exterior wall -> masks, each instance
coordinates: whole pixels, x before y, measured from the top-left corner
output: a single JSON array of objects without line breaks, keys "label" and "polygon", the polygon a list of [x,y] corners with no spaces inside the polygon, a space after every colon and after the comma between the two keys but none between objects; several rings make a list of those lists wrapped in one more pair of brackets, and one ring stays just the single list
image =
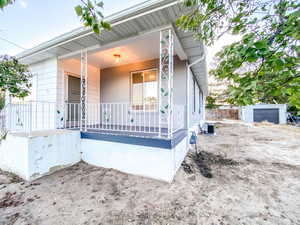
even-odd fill
[{"label": "exterior wall", "polygon": [[7,134],[6,139],[1,141],[0,146],[0,166],[1,170],[2,170],[14,173],[26,180],[29,178],[28,165],[28,138]]},{"label": "exterior wall", "polygon": [[[114,103],[112,102],[121,103],[119,102],[127,103],[131,101],[130,94],[131,89],[130,82],[131,72],[142,70],[151,69],[156,68],[159,72],[159,59],[150,60],[126,65],[125,65],[103,69],[101,71],[101,102],[104,103]],[[186,76],[185,67],[185,61],[180,61],[178,57],[175,55],[174,66],[174,104],[185,104],[185,92],[186,88],[184,84],[185,84],[185,74]]]},{"label": "exterior wall", "polygon": [[111,142],[87,139],[82,139],[81,146],[82,156],[82,160],[93,165],[108,168],[112,168],[124,172],[170,182],[172,181],[185,156],[187,150],[186,145],[186,139],[183,139],[174,149],[168,149],[158,148]]},{"label": "exterior wall", "polygon": [[[151,69],[156,68],[159,72],[159,59],[150,60],[136,63],[121,66],[103,69],[101,71],[101,103],[131,103],[131,72],[142,70]],[[185,61],[181,61],[176,55],[174,58],[174,104],[185,106],[186,104],[186,74]],[[158,127],[158,115],[152,115],[155,113],[151,111],[151,114],[145,116],[145,121],[150,121]],[[137,118],[135,120],[139,125],[143,125],[143,119],[138,119],[140,118],[139,113],[133,115]],[[111,118],[117,118],[116,121],[118,121],[118,117],[121,117],[121,115],[118,111],[117,115],[113,115],[113,111],[112,113]],[[127,118],[127,111],[125,110],[123,114],[123,118]],[[184,118],[186,118],[186,112],[184,112]],[[152,119],[148,120],[148,117]],[[157,121],[153,122],[153,119]],[[186,119],[184,119],[185,124]]]},{"label": "exterior wall", "polygon": [[246,122],[249,123],[253,123],[253,118],[254,120],[253,114],[253,110],[256,109],[260,109],[258,108],[264,109],[271,108],[276,109],[274,108],[279,109],[279,124],[286,124],[287,122],[286,117],[287,109],[287,105],[285,104],[259,104],[255,105],[251,105],[242,107],[241,112],[241,119]]},{"label": "exterior wall", "polygon": [[80,135],[79,131],[55,130],[50,131],[33,132],[31,136],[24,134],[9,134],[5,140],[0,144],[0,168],[7,171],[12,172],[27,180],[32,180],[65,167],[76,163],[81,160],[80,149]]},{"label": "exterior wall", "polygon": [[[188,96],[190,104],[189,105],[189,114],[190,121],[189,126],[190,128],[194,126],[196,123],[196,125],[200,123],[201,125],[204,121],[205,107],[204,101],[205,101],[204,97],[201,93],[199,87],[196,82],[196,93],[195,91],[196,97],[196,101],[195,112],[194,109],[194,89],[193,91],[194,85],[194,80],[192,71],[190,71],[190,78],[188,82],[189,82],[189,92]],[[200,92],[200,96],[199,98],[199,94]]]},{"label": "exterior wall", "polygon": [[[64,96],[64,100],[62,101],[67,101],[68,99],[67,92],[68,76],[67,74],[80,78],[80,61],[75,59],[70,59],[68,60],[63,60],[59,62],[59,68],[60,74],[59,72],[60,79],[58,80],[62,80],[64,84],[59,86],[60,88],[58,92],[60,96]],[[100,69],[96,67],[89,65],[88,66],[88,103],[100,103]]]},{"label": "exterior wall", "polygon": [[188,150],[187,145],[187,138],[185,138],[177,145],[172,149],[149,147],[137,145],[86,139],[81,139],[79,131],[59,130],[51,130],[53,131],[35,132],[30,136],[23,133],[15,134],[9,134],[6,139],[0,144],[0,169],[14,173],[26,180],[33,180],[58,170],[74,164],[82,160],[93,165],[107,168],[111,168],[135,175],[139,175],[169,182],[172,181],[184,158]]},{"label": "exterior wall", "polygon": [[[63,103],[68,101],[68,74],[73,76],[76,77],[80,78],[80,61],[75,59],[70,59],[66,60],[63,60],[59,62],[59,79],[61,84],[59,86],[58,92],[60,97],[58,97],[58,102],[62,105],[64,104]],[[100,102],[100,69],[96,67],[89,65],[88,66],[88,70],[87,95],[88,103],[95,104],[99,104]],[[99,116],[92,112],[93,108],[92,106],[88,111],[88,117],[91,121],[98,120],[99,120]]]},{"label": "exterior wall", "polygon": [[131,89],[130,84],[130,80],[131,72],[142,70],[146,69],[159,68],[159,61],[156,59],[152,60],[146,61],[115,67],[107,68],[101,70],[101,88],[100,86],[101,94],[101,103],[130,103],[130,93]]},{"label": "exterior wall", "polygon": [[[30,65],[29,64],[29,69],[33,75],[32,85],[33,83],[32,94],[24,100],[31,100],[35,101],[40,102],[39,106],[34,105],[32,109],[32,118],[30,126],[34,129],[39,129],[44,127],[46,123],[47,128],[52,129],[56,128],[56,112],[55,105],[57,101],[57,95],[58,91],[57,87],[58,83],[58,63],[57,58],[53,58],[46,60]],[[43,111],[43,116],[41,112],[41,111]]]},{"label": "exterior wall", "polygon": [[37,84],[36,99],[37,101],[50,102],[56,102],[57,100],[57,91],[58,75],[57,77],[58,69],[58,63],[57,58],[53,58],[37,63],[33,64],[29,66],[29,70],[36,76],[37,76]]},{"label": "exterior wall", "polygon": [[190,148],[189,144],[188,143],[189,138],[187,137],[186,137],[173,149],[174,155],[174,177],[177,171],[180,167],[184,159]]}]

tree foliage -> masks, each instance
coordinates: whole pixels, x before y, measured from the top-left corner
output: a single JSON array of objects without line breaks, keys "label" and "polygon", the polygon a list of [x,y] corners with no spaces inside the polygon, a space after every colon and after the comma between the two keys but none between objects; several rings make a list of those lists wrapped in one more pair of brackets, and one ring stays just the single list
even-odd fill
[{"label": "tree foliage", "polygon": [[289,0],[187,0],[183,4],[192,10],[178,19],[177,24],[182,29],[193,31],[196,37],[204,41],[206,44],[211,45],[225,33],[238,34],[242,37],[241,40],[225,47],[222,51],[217,54],[217,58],[218,62],[215,69],[209,72],[220,79],[231,81],[232,83],[228,88],[228,103],[239,105],[244,105],[262,102],[267,103],[288,103],[297,108],[300,112],[300,75],[299,70],[300,48],[299,44],[300,34],[300,6],[299,1]]},{"label": "tree foliage", "polygon": [[27,65],[21,64],[16,58],[7,56],[0,56],[0,93],[1,93],[8,91],[9,92],[11,96],[21,98],[27,96],[30,90],[31,84],[31,79],[32,75],[29,71]]},{"label": "tree foliage", "polygon": [[214,109],[218,107],[218,105],[216,103],[216,99],[212,96],[207,96],[206,99],[206,108],[209,109]]},{"label": "tree foliage", "polygon": [[82,5],[77,5],[75,8],[76,14],[80,17],[83,22],[85,26],[91,27],[96,34],[100,34],[102,29],[110,30],[111,28],[110,24],[102,19],[104,18],[104,17],[101,11],[103,8],[103,1],[93,1],[93,2],[89,0],[81,0]]},{"label": "tree foliage", "polygon": [[0,8],[2,9],[8,5],[11,4],[13,4],[14,0],[0,0]]},{"label": "tree foliage", "polygon": [[5,96],[3,92],[0,92],[0,110],[4,108],[5,104]]}]

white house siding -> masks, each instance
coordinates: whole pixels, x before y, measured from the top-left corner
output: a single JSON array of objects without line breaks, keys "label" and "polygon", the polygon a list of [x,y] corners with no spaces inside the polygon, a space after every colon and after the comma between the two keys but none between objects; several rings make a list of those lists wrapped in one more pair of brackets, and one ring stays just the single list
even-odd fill
[{"label": "white house siding", "polygon": [[[60,96],[59,102],[67,102],[68,98],[68,74],[80,78],[80,61],[75,59],[68,59],[66,60],[61,60],[59,63],[59,79],[58,94]],[[87,83],[88,103],[95,104],[99,104],[100,102],[100,69],[96,67],[89,65],[88,66],[88,79]],[[96,115],[92,112],[93,108],[90,108],[88,116],[90,120],[95,120],[100,118],[94,118]],[[94,107],[96,106],[92,106],[90,107]]]},{"label": "white house siding", "polygon": [[29,69],[32,73],[34,75],[33,80],[34,78],[33,87],[33,91],[31,95],[30,100],[34,100],[38,102],[38,104],[33,103],[32,108],[32,129],[38,129],[47,127],[47,129],[52,129],[56,127],[56,110],[57,94],[58,88],[57,90],[58,76],[57,77],[58,69],[58,64],[57,58],[52,58],[47,60],[46,60],[33,64],[29,65]]},{"label": "white house siding", "polygon": [[[198,85],[197,86],[197,81],[195,84],[196,85],[195,92],[194,92],[194,79],[192,71],[190,71],[189,87],[189,92],[188,96],[189,100],[189,116],[190,120],[189,127],[197,126],[199,123],[203,123],[204,117],[204,105],[203,96]],[[194,104],[194,95],[195,93],[195,107]]]},{"label": "white house siding", "polygon": [[30,71],[36,76],[37,76],[37,86],[36,99],[37,101],[50,102],[56,102],[57,98],[57,87],[58,75],[57,77],[58,67],[57,60],[56,58],[52,58],[38,63],[33,64],[29,66]]}]

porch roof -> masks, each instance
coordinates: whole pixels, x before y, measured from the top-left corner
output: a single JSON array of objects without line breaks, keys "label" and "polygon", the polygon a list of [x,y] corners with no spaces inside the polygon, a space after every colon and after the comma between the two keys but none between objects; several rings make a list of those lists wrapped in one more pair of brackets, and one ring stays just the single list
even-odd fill
[{"label": "porch roof", "polygon": [[[173,25],[178,17],[187,10],[182,5],[182,1],[178,0],[151,0],[142,3],[109,16],[104,19],[111,23],[112,29],[111,31],[103,31],[101,35],[96,35],[90,28],[84,27],[79,28],[66,33],[30,49],[24,51],[16,56],[20,61],[27,64],[31,64],[54,57],[59,57],[77,52],[83,49],[93,49],[102,48],[124,40],[136,37],[147,32],[170,25]],[[173,27],[176,34],[176,38],[183,50],[182,59],[187,59],[189,63],[192,63],[202,56],[204,52],[203,42],[194,40],[192,33],[180,31],[174,25]],[[204,60],[202,62],[195,64],[191,69],[198,80],[204,93],[207,94],[207,81],[206,64]]]}]

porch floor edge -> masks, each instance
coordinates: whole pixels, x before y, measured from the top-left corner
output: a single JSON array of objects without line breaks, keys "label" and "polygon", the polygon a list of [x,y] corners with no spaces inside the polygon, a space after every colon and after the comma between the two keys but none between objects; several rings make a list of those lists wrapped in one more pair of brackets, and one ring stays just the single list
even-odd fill
[{"label": "porch floor edge", "polygon": [[171,139],[155,137],[139,136],[132,136],[124,134],[117,134],[105,133],[94,131],[82,131],[81,134],[81,138],[84,139],[89,139],[121,143],[135,145],[152,147],[168,149],[172,149],[184,139],[187,135],[187,131],[186,129],[183,129],[176,131]]}]

